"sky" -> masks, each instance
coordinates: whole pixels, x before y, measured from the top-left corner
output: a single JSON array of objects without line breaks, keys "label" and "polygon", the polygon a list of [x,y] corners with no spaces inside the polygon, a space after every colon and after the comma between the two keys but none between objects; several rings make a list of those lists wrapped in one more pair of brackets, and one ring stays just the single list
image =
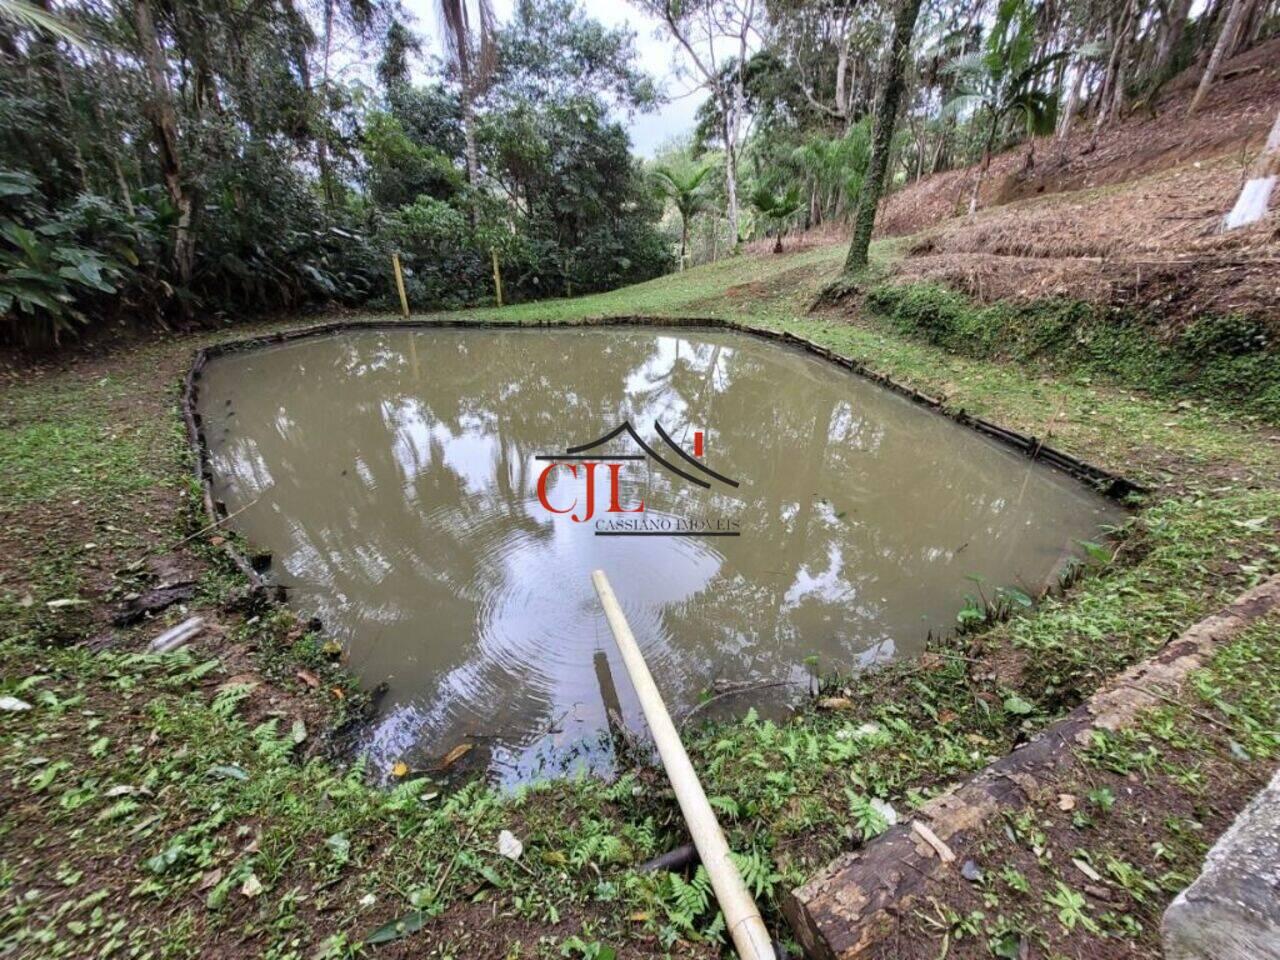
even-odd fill
[{"label": "sky", "polygon": [[[695,124],[695,113],[705,94],[690,82],[677,77],[674,57],[682,54],[661,23],[620,0],[580,0],[580,5],[592,17],[610,27],[628,25],[636,35],[635,43],[640,67],[654,78],[669,100],[652,113],[618,118],[627,127],[635,152],[649,159],[670,139],[692,131]],[[424,39],[430,53],[441,54],[434,0],[404,0],[404,6],[418,18],[414,28]],[[494,0],[494,10],[500,22],[509,21],[516,0]]]}]

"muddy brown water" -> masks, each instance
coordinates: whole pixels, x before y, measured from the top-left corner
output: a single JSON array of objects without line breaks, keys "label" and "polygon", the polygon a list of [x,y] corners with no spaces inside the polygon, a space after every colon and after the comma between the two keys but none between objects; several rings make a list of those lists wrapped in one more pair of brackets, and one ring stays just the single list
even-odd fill
[{"label": "muddy brown water", "polygon": [[[1035,593],[1084,541],[1123,518],[1121,509],[1079,483],[844,370],[794,348],[726,331],[627,327],[580,329],[385,329],[349,332],[221,356],[207,365],[199,394],[217,495],[234,512],[233,528],[273,555],[271,573],[300,613],[319,616],[365,684],[390,686],[362,746],[378,771],[400,760],[425,770],[463,742],[473,747],[465,761],[507,784],[611,764],[607,703],[636,732],[644,722],[591,587],[591,570],[607,571],[673,715],[682,716],[710,692],[763,682],[782,683],[717,699],[713,707],[731,712],[804,694],[812,673],[855,668],[920,651],[928,633],[949,630],[980,576],[985,594],[1004,584]],[[599,438],[626,420],[667,465],[653,461],[626,433],[592,450],[596,515],[585,519],[587,460],[543,460]],[[660,438],[655,420],[685,454],[738,487],[695,467]],[[616,507],[644,513],[610,514],[610,462],[616,463]]]}]

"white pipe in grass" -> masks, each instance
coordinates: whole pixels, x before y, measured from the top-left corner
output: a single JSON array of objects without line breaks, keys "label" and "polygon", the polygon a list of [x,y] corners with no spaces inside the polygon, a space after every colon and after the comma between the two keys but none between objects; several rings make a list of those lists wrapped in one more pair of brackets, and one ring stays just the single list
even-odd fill
[{"label": "white pipe in grass", "polygon": [[193,638],[203,630],[205,622],[202,617],[196,616],[191,618],[164,632],[152,640],[148,650],[155,653],[166,653],[176,649]]},{"label": "white pipe in grass", "polygon": [[727,842],[614,593],[603,571],[597,570],[591,575],[612,633],[640,702],[647,722],[692,838],[707,872],[737,953],[742,960],[774,960],[775,956],[771,940],[755,903],[731,857]]}]

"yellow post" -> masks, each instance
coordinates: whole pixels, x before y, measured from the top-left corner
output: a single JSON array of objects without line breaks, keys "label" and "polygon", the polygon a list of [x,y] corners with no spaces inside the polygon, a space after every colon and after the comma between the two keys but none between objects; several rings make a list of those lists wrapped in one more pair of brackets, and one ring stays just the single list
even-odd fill
[{"label": "yellow post", "polygon": [[410,312],[404,282],[402,269],[400,259],[398,253],[394,253],[392,258],[394,271],[395,280],[401,305],[403,317],[407,320],[410,316]]},{"label": "yellow post", "polygon": [[496,307],[503,307],[503,294],[502,279],[496,247],[491,249],[492,266],[495,291]]}]

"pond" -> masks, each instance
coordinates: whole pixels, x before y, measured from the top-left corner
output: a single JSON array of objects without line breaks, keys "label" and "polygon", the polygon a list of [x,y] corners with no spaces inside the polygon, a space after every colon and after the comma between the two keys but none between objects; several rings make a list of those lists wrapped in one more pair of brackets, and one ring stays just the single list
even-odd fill
[{"label": "pond", "polygon": [[199,399],[217,495],[235,515],[229,525],[273,557],[269,578],[285,586],[294,609],[319,618],[364,684],[388,686],[362,746],[378,771],[402,760],[415,769],[430,769],[451,753],[506,784],[611,764],[610,715],[643,732],[643,719],[590,584],[591,570],[607,571],[673,716],[682,717],[712,692],[742,691],[716,699],[712,709],[736,711],[801,695],[815,672],[848,670],[920,651],[929,633],[950,630],[968,595],[1006,585],[1035,595],[1078,548],[1123,517],[1121,508],[1072,479],[809,353],[743,334],[699,328],[418,328],[358,330],[223,355],[205,367]]}]

